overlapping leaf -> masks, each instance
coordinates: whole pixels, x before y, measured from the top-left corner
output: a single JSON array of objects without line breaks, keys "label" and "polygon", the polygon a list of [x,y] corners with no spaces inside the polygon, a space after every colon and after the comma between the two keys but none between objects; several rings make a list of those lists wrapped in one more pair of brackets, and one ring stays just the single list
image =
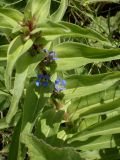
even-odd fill
[{"label": "overlapping leaf", "polygon": [[34,58],[32,57],[28,54],[24,54],[19,60],[17,63],[16,77],[15,79],[13,91],[13,95],[10,108],[9,109],[8,113],[6,117],[6,120],[9,124],[11,120],[16,113],[18,108],[18,104],[21,97],[24,89],[25,81],[29,72],[29,68],[30,69],[32,65],[33,67],[33,68],[38,65],[43,58],[44,58],[45,54],[38,55],[35,57]]},{"label": "overlapping leaf", "polygon": [[42,140],[38,140],[38,139],[31,135],[25,136],[24,138],[24,142],[28,148],[28,152],[31,160],[40,160],[38,159],[45,160],[51,160],[55,159],[59,160],[63,159],[61,160],[79,160],[77,159],[81,160],[81,159],[80,155],[70,148],[55,148],[47,144],[43,141]]},{"label": "overlapping leaf", "polygon": [[16,37],[10,44],[8,49],[7,60],[7,65],[5,75],[5,81],[7,89],[11,89],[11,77],[13,69],[17,61],[22,55],[23,54],[32,46],[33,42],[30,38],[24,45],[24,43],[21,38],[20,36]]},{"label": "overlapping leaf", "polygon": [[55,22],[60,22],[58,21],[62,20],[63,17],[66,11],[68,4],[68,0],[61,0],[59,7],[51,16],[50,19]]},{"label": "overlapping leaf", "polygon": [[120,49],[103,49],[95,48],[85,45],[79,43],[71,42],[65,42],[67,43],[62,43],[58,45],[54,46],[56,47],[54,48],[57,54],[60,59],[60,60],[57,61],[57,70],[60,71],[68,70],[78,68],[76,67],[80,67],[89,63],[95,63],[108,61],[113,60],[119,59],[120,57]]}]

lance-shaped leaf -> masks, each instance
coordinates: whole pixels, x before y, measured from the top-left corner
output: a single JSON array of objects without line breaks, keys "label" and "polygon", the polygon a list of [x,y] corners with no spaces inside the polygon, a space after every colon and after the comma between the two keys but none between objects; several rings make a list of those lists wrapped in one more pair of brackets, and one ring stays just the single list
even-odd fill
[{"label": "lance-shaped leaf", "polygon": [[28,153],[30,157],[31,160],[55,160],[53,159],[62,160],[60,159],[65,160],[81,160],[81,158],[79,154],[80,153],[75,152],[73,149],[69,148],[65,147],[67,148],[56,148],[49,145],[42,140],[38,140],[38,139],[31,135],[25,135],[24,137],[24,141],[23,141],[28,148]]},{"label": "lance-shaped leaf", "polygon": [[3,25],[5,24],[1,25],[0,26],[0,30],[1,32],[7,34],[5,35],[10,35],[12,30],[12,27],[7,25],[8,24]]},{"label": "lance-shaped leaf", "polygon": [[[12,141],[10,147],[8,156],[8,160],[12,160],[14,156],[14,160],[17,160],[19,150],[19,146],[20,142],[19,140],[21,127],[21,117],[20,119],[15,127],[14,132],[12,137]],[[14,149],[14,153],[13,151]]]},{"label": "lance-shaped leaf", "polygon": [[[62,92],[65,94],[64,97],[65,99],[69,99],[73,98],[86,96],[91,94],[106,90],[107,89],[115,85],[116,86],[120,85],[119,84],[119,80],[120,80],[119,76],[120,74],[118,71],[117,73],[112,75],[113,74],[108,75],[110,74],[106,75],[108,74],[99,75],[94,77],[94,76],[91,77],[90,75],[89,79],[91,80],[88,80],[88,84],[79,86],[80,82],[78,85],[78,88],[77,86],[73,88],[69,89],[68,89]],[[93,77],[95,78],[93,82],[92,81]],[[97,78],[99,78],[97,77],[102,78],[98,80]],[[74,84],[73,85],[74,87]]]},{"label": "lance-shaped leaf", "polygon": [[56,111],[55,109],[49,109],[43,113],[36,126],[35,134],[37,137],[42,139],[45,140],[45,141],[53,146],[60,146],[60,148],[63,144],[63,141],[58,138],[57,139],[57,134],[59,130],[60,126],[60,123],[61,125],[63,118],[64,120],[64,111],[61,110],[57,112]]},{"label": "lance-shaped leaf", "polygon": [[120,119],[120,115],[116,115],[118,116],[115,116],[111,118],[108,119],[96,124],[96,125],[89,127],[83,131],[81,132],[79,132],[74,135],[67,141],[70,142],[71,142],[79,140],[87,140],[88,138],[97,136],[102,135],[108,135],[115,134],[120,132],[120,125],[119,127]]},{"label": "lance-shaped leaf", "polygon": [[43,23],[38,26],[39,27],[35,29],[30,33],[33,34],[34,34],[38,32],[41,32],[41,35],[47,40],[55,40],[56,38],[65,37],[79,37],[93,39],[100,41],[102,43],[107,44],[111,45],[110,44],[106,38],[100,34],[93,30],[88,28],[83,28],[74,24],[66,22],[55,23],[52,21],[46,21],[46,23]]},{"label": "lance-shaped leaf", "polygon": [[57,61],[57,70],[60,71],[74,69],[81,66],[85,65],[89,63],[94,63],[103,62],[113,60],[119,59],[120,57],[120,49],[105,49],[95,48],[85,45],[79,43],[71,42],[70,43],[66,42],[67,43],[62,43],[58,45],[55,46],[54,49],[56,52],[58,57],[61,58]]},{"label": "lance-shaped leaf", "polygon": [[[119,101],[120,95],[119,97],[120,91],[119,82],[119,72],[115,72],[117,73],[111,73],[96,75],[88,76],[78,75],[70,76],[66,78],[67,84],[68,92],[70,88],[74,88],[73,91],[72,99],[71,103],[68,107],[68,111],[69,117],[72,121],[80,117],[81,118],[85,116],[86,117],[91,117],[94,115],[100,115],[104,114],[113,110],[119,109],[120,105],[119,106]],[[82,87],[84,88],[84,89],[90,86],[92,86],[91,87],[100,83],[106,84],[107,82],[111,80],[112,82],[113,78],[117,80],[118,79],[117,84],[115,81],[115,85],[107,89],[105,89],[105,84],[102,91],[98,90],[98,91],[91,94],[89,94],[90,90],[89,91],[87,90],[85,95],[84,96],[85,90],[83,92]],[[81,89],[79,93],[79,94],[74,95],[74,91],[77,90],[78,87],[82,88]],[[78,98],[76,98],[74,100],[74,96]],[[117,75],[118,77],[116,77]]]},{"label": "lance-shaped leaf", "polygon": [[8,45],[3,45],[1,46],[0,47],[0,61],[4,61],[7,60],[7,55]]},{"label": "lance-shaped leaf", "polygon": [[13,19],[1,13],[0,14],[1,23],[0,26],[3,27],[7,27],[12,28],[17,25],[17,22]]},{"label": "lance-shaped leaf", "polygon": [[0,119],[0,129],[4,129],[9,127],[10,126],[6,123],[6,119],[4,118],[2,119]]},{"label": "lance-shaped leaf", "polygon": [[0,90],[0,95],[9,96],[10,95],[9,92],[5,91],[7,90],[1,89]]},{"label": "lance-shaped leaf", "polygon": [[54,22],[60,22],[58,21],[62,20],[63,17],[66,11],[68,4],[68,0],[61,0],[59,7],[51,16],[50,19]]},{"label": "lance-shaped leaf", "polygon": [[83,5],[86,5],[98,2],[106,2],[113,3],[111,2],[115,3],[119,3],[119,0],[83,0],[82,4],[83,2]]},{"label": "lance-shaped leaf", "polygon": [[[23,140],[25,134],[29,134],[31,133],[33,128],[35,125],[35,123],[43,109],[45,104],[46,104],[48,98],[44,95],[44,90],[40,88],[38,88],[35,84],[35,82],[32,83],[34,84],[30,84],[30,85],[27,89],[27,91],[25,101],[23,108],[22,124],[21,129],[21,134],[20,141],[22,141],[22,138]],[[24,147],[23,145],[22,150],[24,150],[24,154],[25,156],[26,149],[25,145]]]},{"label": "lance-shaped leaf", "polygon": [[39,64],[37,63],[41,63],[40,62],[45,56],[45,54],[38,54],[37,56],[33,57],[28,54],[24,54],[18,61],[17,63],[16,70],[15,83],[14,81],[13,95],[10,107],[8,112],[6,118],[7,123],[11,123],[10,122],[16,113],[18,109],[18,104],[21,97],[24,89],[25,81],[29,72],[29,68],[30,70],[32,65],[33,67],[33,68]]},{"label": "lance-shaped leaf", "polygon": [[85,86],[91,86],[95,84],[102,83],[106,82],[107,81],[117,80],[116,81],[120,80],[119,75],[120,77],[120,73],[118,72],[110,72],[108,73],[99,74],[91,75],[72,75],[65,78],[65,79],[67,82],[67,89],[75,88]]},{"label": "lance-shaped leaf", "polygon": [[[78,115],[82,118],[86,118],[96,116],[103,115],[108,113],[111,112],[111,113],[115,111],[117,112],[118,111],[119,113],[120,109],[120,98],[115,100],[114,100],[111,102],[109,102],[105,104],[103,104],[96,106],[92,107],[92,105],[90,109],[90,106],[88,110],[87,109],[83,111]],[[80,110],[79,111],[80,113]]]},{"label": "lance-shaped leaf", "polygon": [[97,32],[92,29],[88,28],[89,27],[84,28],[74,24],[62,21],[62,22],[59,23],[63,25],[66,27],[68,27],[71,33],[71,35],[76,36],[77,36],[78,33],[78,37],[82,37],[87,38],[95,39],[102,42],[102,41],[107,44],[108,43],[109,44],[107,39],[101,34]]},{"label": "lance-shaped leaf", "polygon": [[12,19],[18,23],[21,21],[22,21],[23,17],[23,14],[17,10],[10,8],[0,8],[0,13],[1,13],[5,16]]},{"label": "lance-shaped leaf", "polygon": [[22,55],[23,54],[32,46],[33,42],[30,38],[24,45],[24,43],[21,38],[20,36],[16,37],[10,44],[8,50],[7,61],[7,65],[5,75],[5,80],[6,86],[8,90],[11,88],[11,77],[13,69],[17,61]]},{"label": "lance-shaped leaf", "polygon": [[34,18],[36,23],[39,24],[44,22],[48,16],[50,12],[50,8],[51,0],[29,0],[27,5],[25,9],[25,17],[26,19],[30,19],[32,17]]},{"label": "lance-shaped leaf", "polygon": [[[93,117],[94,114],[100,115],[104,113],[105,112],[110,112],[118,107],[119,107],[119,101],[118,103],[120,96],[120,87],[116,86],[112,86],[114,87],[111,87],[106,90],[100,91],[96,93],[88,95],[83,97],[79,97],[71,100],[71,104],[68,106],[68,110],[67,111],[69,115],[69,118],[72,122],[73,121],[77,119],[82,118],[81,115],[82,114],[88,115],[89,117]],[[114,104],[115,102],[115,106]],[[92,113],[89,113],[90,112]]]},{"label": "lance-shaped leaf", "polygon": [[89,140],[83,141],[75,141],[70,144],[70,146],[75,148],[76,149],[85,151],[88,150],[95,150],[109,148],[113,148],[117,146],[116,141],[120,142],[118,141],[120,141],[120,137],[116,135],[107,135],[103,136],[98,136],[87,139]]},{"label": "lance-shaped leaf", "polygon": [[23,134],[29,133],[31,132],[33,127],[35,123],[35,121],[38,117],[38,116],[44,107],[44,105],[45,105],[47,101],[47,97],[44,96],[44,92],[45,91],[41,92],[41,89],[37,88],[35,84],[36,83],[32,84],[31,85],[27,90],[25,102],[23,111],[22,126],[21,131],[23,136],[25,135]]},{"label": "lance-shaped leaf", "polygon": [[50,36],[49,35],[54,37],[54,39],[65,33],[69,33],[69,28],[67,28],[67,27],[63,25],[58,23],[54,23],[50,21],[45,22],[47,23],[43,23],[38,26],[39,27],[35,29],[30,33],[33,34],[34,34],[38,32],[42,32],[41,35],[46,38],[46,36]]},{"label": "lance-shaped leaf", "polygon": [[0,27],[0,31],[2,31],[4,33],[9,34],[11,33],[13,28],[19,24],[17,23],[20,23],[22,21],[23,17],[22,13],[21,13],[18,11],[14,9],[6,8],[0,8],[0,21],[1,19]]}]

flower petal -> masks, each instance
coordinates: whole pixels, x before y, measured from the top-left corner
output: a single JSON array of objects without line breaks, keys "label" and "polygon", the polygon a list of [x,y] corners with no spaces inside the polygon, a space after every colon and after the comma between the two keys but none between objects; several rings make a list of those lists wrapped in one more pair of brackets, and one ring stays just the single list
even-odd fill
[{"label": "flower petal", "polygon": [[57,78],[55,81],[55,85],[60,85],[61,81],[60,78]]},{"label": "flower petal", "polygon": [[62,82],[62,86],[66,86],[66,80],[62,80],[61,84]]},{"label": "flower petal", "polygon": [[36,80],[36,85],[38,88],[41,84],[39,80]]},{"label": "flower petal", "polygon": [[48,82],[44,81],[46,82],[42,82],[42,86],[47,87],[48,86]]},{"label": "flower petal", "polygon": [[59,58],[52,58],[52,60],[59,60]]},{"label": "flower petal", "polygon": [[50,76],[46,74],[45,76],[44,74],[44,78],[47,80],[50,80]]},{"label": "flower petal", "polygon": [[38,77],[40,79],[44,78],[44,75],[43,74],[39,74]]}]

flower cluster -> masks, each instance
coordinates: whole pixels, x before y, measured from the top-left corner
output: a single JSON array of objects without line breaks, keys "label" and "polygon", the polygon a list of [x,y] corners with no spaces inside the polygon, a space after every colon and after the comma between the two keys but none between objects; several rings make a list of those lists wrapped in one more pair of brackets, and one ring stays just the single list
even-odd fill
[{"label": "flower cluster", "polygon": [[39,74],[38,76],[38,80],[36,80],[36,85],[37,87],[42,86],[47,87],[49,85],[50,77],[48,74]]},{"label": "flower cluster", "polygon": [[58,77],[55,81],[55,91],[58,92],[62,91],[66,89],[65,86],[66,88],[66,81],[59,78]]},{"label": "flower cluster", "polygon": [[[46,69],[42,67],[44,66],[48,66],[51,64],[49,63],[55,62],[53,61],[60,59],[56,57],[56,55],[55,51],[48,51],[47,49],[43,49],[42,52],[46,53],[46,57],[44,59],[41,64],[42,68],[41,72],[42,70],[42,73],[43,73],[45,72],[46,74],[40,74],[38,76],[38,80],[36,81],[36,85],[37,87],[41,86],[48,87],[50,80],[50,74],[49,76],[44,69]],[[57,78],[55,81],[54,88],[53,92],[58,93],[59,93],[64,90],[66,89],[66,81],[60,78]]]},{"label": "flower cluster", "polygon": [[47,53],[47,55],[43,61],[44,64],[47,65],[48,65],[54,61],[60,59],[56,57],[56,55],[55,51],[50,51],[50,52],[46,49],[41,50],[46,53]]},{"label": "flower cluster", "polygon": [[[39,87],[41,86],[48,87],[50,79],[50,76],[47,74],[39,74],[38,76],[38,80],[36,80],[36,86]],[[57,78],[55,81],[55,92],[59,92],[65,90],[66,88],[66,81],[61,79],[62,78]]]}]

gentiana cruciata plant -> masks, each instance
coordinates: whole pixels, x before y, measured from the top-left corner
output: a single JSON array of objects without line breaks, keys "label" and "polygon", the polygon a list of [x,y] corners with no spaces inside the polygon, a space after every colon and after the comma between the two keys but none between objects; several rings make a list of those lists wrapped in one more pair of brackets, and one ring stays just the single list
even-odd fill
[{"label": "gentiana cruciata plant", "polygon": [[[8,160],[89,160],[100,160],[106,159],[118,160],[119,156],[120,112],[119,113],[120,103],[120,71],[112,65],[119,62],[120,56],[120,50],[111,39],[111,34],[107,38],[107,34],[101,33],[94,30],[90,27],[97,14],[94,15],[86,14],[87,23],[82,24],[89,24],[84,27],[68,22],[71,18],[73,22],[75,20],[71,16],[75,13],[74,17],[79,16],[77,6],[83,7],[80,17],[82,19],[84,8],[86,13],[92,7],[96,7],[96,5],[88,5],[95,2],[89,0],[77,1],[60,0],[56,1],[52,0],[26,0],[27,3],[25,7],[20,8],[18,1],[13,5],[19,8],[19,10],[12,7],[13,3],[4,7],[0,7],[0,83],[0,128],[1,144],[0,159],[4,159],[3,156],[6,156]],[[105,65],[109,66],[106,70]]]}]

